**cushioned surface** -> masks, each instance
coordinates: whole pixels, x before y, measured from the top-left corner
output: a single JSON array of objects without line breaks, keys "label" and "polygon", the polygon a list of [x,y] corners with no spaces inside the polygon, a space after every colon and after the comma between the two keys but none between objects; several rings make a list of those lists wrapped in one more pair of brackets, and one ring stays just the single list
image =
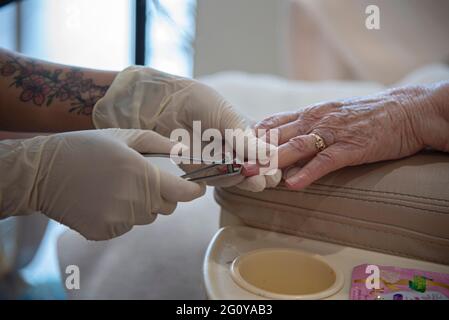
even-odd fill
[{"label": "cushioned surface", "polygon": [[294,191],[281,187],[258,193],[247,192],[234,188],[217,188],[215,192],[216,201],[228,211],[242,218],[245,223],[251,226],[332,242],[441,263],[449,264],[449,155],[442,153],[426,152],[404,159],[354,167],[345,168],[328,175],[302,191]]}]

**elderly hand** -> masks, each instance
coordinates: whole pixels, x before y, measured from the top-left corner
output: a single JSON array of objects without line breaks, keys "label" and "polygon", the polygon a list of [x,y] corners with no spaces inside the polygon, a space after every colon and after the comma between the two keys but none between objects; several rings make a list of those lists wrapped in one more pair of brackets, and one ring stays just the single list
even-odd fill
[{"label": "elderly hand", "polygon": [[[224,139],[225,137],[225,129],[239,129],[244,130],[248,128],[248,123],[221,95],[211,88],[195,80],[179,77],[161,72],[150,68],[132,66],[120,72],[103,98],[98,101],[93,110],[93,121],[96,128],[111,128],[109,127],[151,129],[168,138],[174,130],[181,128],[186,129],[191,136],[196,135],[201,141],[201,135],[208,129],[218,129]],[[226,186],[236,185],[241,188],[252,191],[260,191],[267,187],[275,187],[281,179],[281,170],[275,170],[272,175],[260,175],[246,178],[241,175],[214,181],[215,185]],[[263,143],[254,136],[245,134],[254,144]],[[201,130],[194,131],[193,121],[201,121]],[[237,156],[243,159],[245,155],[239,154],[237,149]],[[195,166],[184,166],[190,170]]]},{"label": "elderly hand", "polygon": [[449,98],[448,83],[433,84],[435,85],[407,87],[389,90],[372,96],[320,103],[297,112],[276,114],[258,123],[255,129],[279,129],[279,167],[284,169],[287,187],[300,190],[328,173],[343,167],[399,158],[411,155],[428,146],[441,150],[449,151],[449,117],[448,110]]}]

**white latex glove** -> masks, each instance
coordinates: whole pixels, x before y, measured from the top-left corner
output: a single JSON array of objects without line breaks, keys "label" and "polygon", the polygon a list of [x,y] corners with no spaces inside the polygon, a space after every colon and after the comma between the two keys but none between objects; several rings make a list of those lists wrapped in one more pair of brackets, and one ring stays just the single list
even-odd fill
[{"label": "white latex glove", "polygon": [[[188,129],[192,135],[193,121],[201,121],[201,131],[211,128],[219,129],[224,137],[224,129],[239,129],[244,130],[248,128],[248,123],[245,118],[235,111],[233,107],[219,94],[213,89],[195,80],[175,76],[145,67],[131,66],[119,73],[104,97],[98,101],[93,110],[93,121],[96,128],[135,128],[150,129],[168,137],[174,129],[181,128]],[[281,179],[281,174],[280,170],[274,170],[274,174],[246,178],[239,176],[214,181],[213,185],[227,186],[236,185],[241,188],[252,191],[261,191],[267,187],[275,187]],[[252,144],[259,143],[255,136],[251,134],[250,139]]]},{"label": "white latex glove", "polygon": [[89,240],[104,240],[118,236],[130,230],[133,226],[151,223],[156,217],[157,213],[170,214],[175,208],[178,201],[190,201],[204,194],[205,186],[182,179],[166,172],[160,171],[138,152],[169,152],[174,143],[153,131],[137,130],[107,129],[64,133],[23,140],[0,140],[0,217],[29,214],[38,211],[59,222],[77,231]]}]

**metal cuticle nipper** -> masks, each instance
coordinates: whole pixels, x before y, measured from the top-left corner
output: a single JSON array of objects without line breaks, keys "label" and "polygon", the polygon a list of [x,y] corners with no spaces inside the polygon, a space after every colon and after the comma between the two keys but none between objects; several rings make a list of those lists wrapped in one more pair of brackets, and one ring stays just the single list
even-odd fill
[{"label": "metal cuticle nipper", "polygon": [[193,157],[187,156],[172,155],[168,153],[142,153],[142,156],[147,157],[164,158],[168,158],[172,160],[176,159],[183,160],[189,160],[188,165],[196,164],[200,166],[203,165],[203,166],[195,170],[189,172],[181,176],[183,178],[189,181],[196,181],[196,182],[213,180],[222,178],[241,174],[243,167],[242,165],[234,163],[234,161],[230,161],[229,157],[224,157],[220,160],[213,160],[201,159]]}]

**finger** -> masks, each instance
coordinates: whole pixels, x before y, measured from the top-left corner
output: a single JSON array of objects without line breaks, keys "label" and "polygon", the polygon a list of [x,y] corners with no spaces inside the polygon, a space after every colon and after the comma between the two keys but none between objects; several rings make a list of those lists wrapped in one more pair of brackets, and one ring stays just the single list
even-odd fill
[{"label": "finger", "polygon": [[190,201],[202,196],[206,192],[206,187],[204,183],[199,183],[191,182],[164,171],[160,171],[160,188],[161,196],[166,200],[170,202],[185,202]]},{"label": "finger", "polygon": [[263,130],[261,129],[254,131],[257,137],[264,142],[267,143],[277,146],[279,145],[279,136],[280,136],[279,132],[279,128],[273,128],[271,129]]},{"label": "finger", "polygon": [[137,225],[144,225],[152,223],[156,218],[157,214],[161,214],[168,215],[172,213],[173,213],[176,208],[177,204],[172,202],[164,201],[166,200],[162,199],[158,209],[154,210],[154,212],[144,213],[140,214],[136,214],[134,224]]},{"label": "finger", "polygon": [[297,162],[301,160],[309,158],[316,154],[318,151],[315,145],[316,140],[314,136],[308,135],[302,135],[293,138],[283,145],[279,146],[278,151],[278,168],[284,168]]},{"label": "finger", "polygon": [[256,129],[256,135],[259,129],[263,130],[263,129],[267,130],[268,129],[276,128],[284,124],[297,120],[298,116],[298,112],[281,112],[283,113],[278,113],[271,116],[261,121],[254,126],[255,131]]},{"label": "finger", "polygon": [[168,215],[172,213],[173,213],[177,206],[177,204],[176,202],[162,201],[162,202],[159,209],[158,208],[157,213]]},{"label": "finger", "polygon": [[[251,130],[240,131],[235,132],[232,141],[229,136],[226,143],[233,146],[236,154],[236,158],[243,162],[243,161],[247,160],[251,163],[255,163],[257,161],[263,164],[267,164],[272,156],[274,156],[277,152],[277,147],[258,138],[253,134],[255,133]],[[236,143],[234,145],[234,137]]]},{"label": "finger", "polygon": [[143,213],[142,211],[142,214],[139,214],[135,215],[134,225],[144,225],[152,223],[156,218],[158,212],[148,212]]},{"label": "finger", "polygon": [[291,176],[292,177],[298,173],[302,168],[297,166],[288,166],[284,171],[283,176],[284,180],[288,180]]},{"label": "finger", "polygon": [[238,128],[243,129],[249,126],[249,121],[243,116],[227,101],[215,90],[205,84],[195,81],[189,80],[191,84],[189,90],[190,93],[185,110],[187,111],[187,118],[198,120],[201,120],[203,129],[207,129],[211,128],[220,130],[223,135],[226,129]]},{"label": "finger", "polygon": [[308,162],[312,160],[315,155],[312,156],[307,158],[305,158],[300,160],[295,163],[295,166],[299,168],[301,168],[305,166]]},{"label": "finger", "polygon": [[317,154],[307,165],[296,172],[287,179],[286,182],[287,187],[291,189],[301,189],[306,187],[318,179],[331,172],[344,167],[344,163],[338,155],[338,152],[331,148],[329,148]]},{"label": "finger", "polygon": [[266,187],[266,181],[265,176],[261,175],[257,175],[259,176],[255,176],[247,178],[237,185],[237,188],[248,191],[255,192],[259,192],[263,191]]},{"label": "finger", "polygon": [[268,174],[264,175],[264,176],[266,180],[266,188],[273,188],[277,186],[280,182],[282,178],[282,171],[276,168],[273,174]]},{"label": "finger", "polygon": [[298,161],[294,164],[283,169],[283,179],[287,181],[288,177],[292,176],[308,163],[311,159],[312,160],[315,155],[311,156],[313,157],[306,158]]},{"label": "finger", "polygon": [[126,135],[126,141],[129,147],[141,153],[170,153],[174,146],[183,146],[184,148],[188,148],[177,141],[173,141],[168,138],[161,135],[153,131],[149,130],[124,130]]},{"label": "finger", "polygon": [[242,166],[242,170],[241,174],[246,177],[249,177],[259,175],[273,175],[277,173],[277,164],[270,164],[273,166],[260,166],[260,164],[256,163],[252,164],[248,163],[246,163]]},{"label": "finger", "polygon": [[243,165],[241,174],[246,177],[249,177],[257,175],[260,173],[260,168],[259,164],[255,163],[250,164],[248,163],[247,163]]},{"label": "finger", "polygon": [[279,144],[283,144],[287,142],[292,138],[298,136],[307,134],[310,129],[309,125],[308,124],[307,126],[305,122],[298,121],[294,121],[287,124],[283,125],[278,128],[278,134]]}]

